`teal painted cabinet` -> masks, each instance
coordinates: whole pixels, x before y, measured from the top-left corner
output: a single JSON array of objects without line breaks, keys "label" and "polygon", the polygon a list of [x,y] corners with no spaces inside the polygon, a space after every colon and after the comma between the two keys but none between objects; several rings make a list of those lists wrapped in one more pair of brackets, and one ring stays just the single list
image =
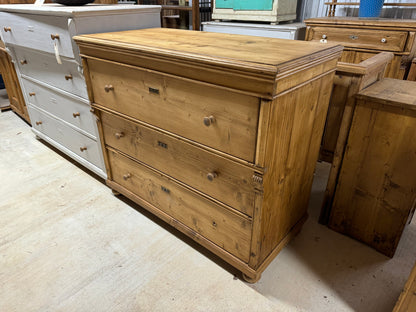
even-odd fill
[{"label": "teal painted cabinet", "polygon": [[216,8],[225,9],[233,9],[234,5],[234,0],[216,0]]},{"label": "teal painted cabinet", "polygon": [[273,0],[235,0],[234,3],[234,7],[233,5],[234,10],[251,10],[268,11],[272,10],[273,2]]},{"label": "teal painted cabinet", "polygon": [[212,19],[217,20],[230,20],[253,21],[277,23],[284,21],[296,20],[296,14],[297,0],[214,0]]},{"label": "teal painted cabinet", "polygon": [[216,3],[216,8],[226,9],[243,10],[252,10],[267,11],[272,10],[273,2],[273,0],[217,0]]}]

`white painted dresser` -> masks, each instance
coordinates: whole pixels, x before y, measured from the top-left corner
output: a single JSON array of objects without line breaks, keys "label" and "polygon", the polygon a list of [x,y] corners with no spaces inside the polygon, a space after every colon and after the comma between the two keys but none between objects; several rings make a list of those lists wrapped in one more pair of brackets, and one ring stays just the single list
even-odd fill
[{"label": "white painted dresser", "polygon": [[160,27],[160,6],[114,5],[89,5],[77,7],[70,7],[57,4],[48,4],[37,6],[29,4],[19,5],[0,5],[0,17],[1,35],[15,62],[20,82],[28,109],[34,132],[39,138],[43,139],[101,177],[106,178],[106,173],[95,116],[92,114],[78,48],[72,39],[74,35],[156,27]]}]

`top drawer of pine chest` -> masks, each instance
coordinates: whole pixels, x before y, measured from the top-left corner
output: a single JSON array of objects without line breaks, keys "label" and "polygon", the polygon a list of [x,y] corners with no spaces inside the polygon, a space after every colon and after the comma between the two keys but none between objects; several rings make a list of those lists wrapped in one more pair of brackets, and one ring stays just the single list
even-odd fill
[{"label": "top drawer of pine chest", "polygon": [[74,59],[74,53],[71,36],[76,34],[71,34],[70,29],[73,25],[73,20],[69,18],[61,16],[52,16],[29,14],[18,14],[14,13],[0,12],[0,23],[2,36],[6,44],[11,44],[39,50],[54,54],[56,45],[60,55]]},{"label": "top drawer of pine chest", "polygon": [[329,43],[336,43],[344,45],[345,47],[354,48],[377,50],[397,52],[401,52],[404,51],[408,35],[407,31],[384,30],[380,29],[367,29],[335,27],[330,27],[312,26],[310,30],[309,40],[316,41],[325,40]]},{"label": "top drawer of pine chest", "polygon": [[88,59],[88,69],[92,83],[93,102],[115,112],[132,117],[145,123],[159,128],[250,162],[254,162],[257,134],[260,99],[254,96],[246,95],[204,83],[147,70],[142,68],[120,64],[102,60]]}]

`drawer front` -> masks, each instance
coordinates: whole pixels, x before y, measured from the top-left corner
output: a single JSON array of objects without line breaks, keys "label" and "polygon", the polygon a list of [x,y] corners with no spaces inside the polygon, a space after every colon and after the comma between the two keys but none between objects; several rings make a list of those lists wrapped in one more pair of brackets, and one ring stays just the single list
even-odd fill
[{"label": "drawer front", "polygon": [[250,216],[253,215],[255,193],[253,183],[253,170],[247,167],[170,136],[110,114],[102,112],[101,117],[104,134],[104,139],[106,144],[127,154],[211,196],[224,203],[233,207]]},{"label": "drawer front", "polygon": [[61,119],[83,130],[93,136],[97,137],[96,123],[95,118],[90,111],[91,108],[87,100],[78,100],[63,93],[52,90],[41,85],[24,78],[21,79],[30,104],[40,108]]},{"label": "drawer front", "polygon": [[81,97],[87,99],[88,95],[84,78],[79,65],[75,61],[62,58],[62,64],[58,64],[54,55],[44,53],[36,51],[19,48],[14,48],[17,63],[20,73],[50,85]]},{"label": "drawer front", "polygon": [[161,175],[113,151],[109,150],[108,152],[113,181],[124,187],[159,209],[227,251],[246,262],[249,258],[251,230],[251,221],[228,210],[196,194]]},{"label": "drawer front", "polygon": [[89,59],[88,64],[93,87],[94,102],[114,110],[195,141],[248,161],[253,162],[254,158],[259,108],[259,99],[191,81],[150,72],[142,69],[129,67],[106,62]]},{"label": "drawer front", "polygon": [[104,169],[100,149],[97,142],[75,130],[62,122],[34,108],[30,105],[28,105],[29,114],[34,128],[49,137],[53,140],[60,144],[99,168]]},{"label": "drawer front", "polygon": [[368,29],[338,28],[320,27],[312,27],[312,41],[319,41],[322,39],[326,39],[328,43],[338,43],[350,48],[374,49],[375,50],[386,51],[401,52],[404,50],[408,34],[406,31],[391,31]]},{"label": "drawer front", "polygon": [[[72,20],[65,17],[48,16],[28,14],[19,14],[2,12],[0,15],[1,30],[4,41],[11,44],[39,50],[54,54],[55,52],[54,45],[56,44],[60,55],[73,58],[74,54],[72,45],[71,36],[69,32],[69,24]],[[56,37],[57,34],[59,38]]]}]

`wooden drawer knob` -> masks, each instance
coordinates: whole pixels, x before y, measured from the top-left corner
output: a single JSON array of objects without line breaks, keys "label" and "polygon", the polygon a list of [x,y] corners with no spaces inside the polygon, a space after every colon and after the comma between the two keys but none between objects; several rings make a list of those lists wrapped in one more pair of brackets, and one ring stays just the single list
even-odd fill
[{"label": "wooden drawer knob", "polygon": [[386,38],[382,38],[381,41],[383,43],[387,43],[387,39]]},{"label": "wooden drawer knob", "polygon": [[73,112],[73,117],[75,118],[80,116],[80,113],[79,112],[75,112],[74,114]]},{"label": "wooden drawer knob", "polygon": [[67,74],[69,75],[65,75],[65,79],[68,80],[72,80],[73,78],[72,74]]},{"label": "wooden drawer knob", "polygon": [[118,132],[120,133],[115,133],[115,137],[118,139],[119,139],[125,136],[126,135],[122,132]]},{"label": "wooden drawer knob", "polygon": [[51,39],[53,40],[57,39],[58,41],[60,38],[59,34],[51,34]]},{"label": "wooden drawer knob", "polygon": [[31,92],[30,91],[29,96],[31,96],[31,97],[36,95],[36,93],[35,92]]},{"label": "wooden drawer knob", "polygon": [[132,174],[128,173],[124,175],[123,174],[123,179],[126,180],[127,180],[132,176],[130,175]]},{"label": "wooden drawer knob", "polygon": [[21,65],[23,65],[27,64],[27,60],[22,60],[20,61]]},{"label": "wooden drawer knob", "polygon": [[80,147],[80,151],[83,152],[87,150],[87,147],[83,146],[85,147]]},{"label": "wooden drawer knob", "polygon": [[36,125],[41,125],[42,123],[42,121],[38,121],[37,120]]},{"label": "wooden drawer knob", "polygon": [[107,93],[112,90],[114,90],[114,87],[111,85],[105,85],[105,89],[104,87],[105,91],[106,93],[107,91]]},{"label": "wooden drawer knob", "polygon": [[214,179],[218,177],[218,174],[215,172],[211,172],[207,174],[207,178],[209,181],[213,181]]},{"label": "wooden drawer knob", "polygon": [[215,118],[214,116],[210,116],[208,117],[204,117],[203,121],[205,126],[209,126],[215,122]]},{"label": "wooden drawer knob", "polygon": [[11,27],[4,27],[4,31],[7,32],[11,32]]}]

